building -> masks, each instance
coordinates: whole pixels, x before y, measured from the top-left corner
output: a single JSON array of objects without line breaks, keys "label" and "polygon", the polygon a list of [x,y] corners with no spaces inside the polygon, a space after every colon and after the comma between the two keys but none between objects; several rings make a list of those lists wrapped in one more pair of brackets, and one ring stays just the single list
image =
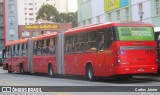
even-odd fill
[{"label": "building", "polygon": [[99,0],[97,3],[97,0],[78,0],[78,18],[79,26],[85,25],[87,24],[91,24],[102,23],[112,21],[128,20],[132,19],[130,17],[129,9],[130,10],[129,4],[129,0]]},{"label": "building", "polygon": [[160,27],[160,0],[131,0],[132,14],[132,20],[140,20],[144,22],[148,22],[153,24],[155,28],[156,27]]},{"label": "building", "polygon": [[4,44],[5,44],[10,41],[13,40],[17,40],[18,38],[18,22],[20,21],[20,17],[18,17],[18,9],[17,4],[18,4],[17,0],[4,0],[4,6],[5,4],[4,9]]},{"label": "building", "polygon": [[66,12],[67,10],[67,0],[14,0],[17,1],[18,12],[18,16],[22,19],[20,20],[19,21],[19,25],[29,25],[35,22],[36,20],[36,16],[38,15],[36,15],[41,6],[47,4],[52,5],[60,12]]},{"label": "building", "polygon": [[86,24],[101,23],[105,22],[105,18],[104,7],[104,0],[98,0],[98,3],[97,0],[77,0],[78,6],[78,20],[79,26],[86,25]]},{"label": "building", "polygon": [[104,4],[105,14],[105,20],[106,22],[117,21],[131,20],[131,13],[129,12],[132,12],[128,10],[130,10],[130,1],[128,0],[104,0]]},{"label": "building", "polygon": [[42,24],[25,25],[19,25],[18,30],[19,30],[18,34],[19,32],[19,39],[28,38],[30,37],[34,37],[40,35],[47,34],[55,32],[59,32],[64,31],[68,29],[72,28],[72,24],[70,23],[64,23],[66,24],[62,23],[60,24],[54,23],[44,23]]},{"label": "building", "polygon": [[4,18],[3,5],[3,0],[0,0],[0,53],[1,51],[4,47],[4,42],[3,44],[4,40],[4,31],[3,33],[4,27]]},{"label": "building", "polygon": [[116,21],[128,21],[126,20],[140,21],[152,23],[155,27],[160,27],[160,0],[100,0],[97,2],[96,2],[97,0],[77,0],[78,2],[78,18],[79,26],[85,25],[87,24],[91,24],[107,22]]},{"label": "building", "polygon": [[[50,4],[56,7],[59,12],[66,12],[67,10],[66,5],[67,7],[67,0],[3,0],[5,6],[4,7],[4,24],[5,22],[4,29],[4,44],[5,44],[10,41],[15,40],[17,40],[19,37],[18,26],[21,25],[30,25],[34,23],[35,23],[36,19],[36,14],[41,6],[42,5],[46,4]],[[1,8],[3,8],[2,6]]]}]

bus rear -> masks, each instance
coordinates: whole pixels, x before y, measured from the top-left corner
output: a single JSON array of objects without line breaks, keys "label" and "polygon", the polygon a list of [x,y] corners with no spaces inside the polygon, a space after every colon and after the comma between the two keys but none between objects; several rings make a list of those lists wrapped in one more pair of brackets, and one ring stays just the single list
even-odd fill
[{"label": "bus rear", "polygon": [[158,66],[157,61],[157,54],[156,47],[157,49],[156,42],[154,36],[154,31],[152,27],[153,26],[142,25],[144,26],[136,25],[130,26],[126,25],[128,26],[117,26],[116,29],[118,39],[115,44],[116,48],[117,49],[115,49],[118,56],[116,57],[117,61],[114,67],[114,74],[116,75],[127,74],[125,75],[143,74],[152,74],[157,73]]}]

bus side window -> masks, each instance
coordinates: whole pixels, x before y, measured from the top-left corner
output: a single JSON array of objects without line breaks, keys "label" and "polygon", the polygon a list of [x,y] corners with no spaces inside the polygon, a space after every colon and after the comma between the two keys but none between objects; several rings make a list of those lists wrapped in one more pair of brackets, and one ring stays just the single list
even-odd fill
[{"label": "bus side window", "polygon": [[27,43],[24,43],[23,54],[23,56],[26,56],[27,48]]},{"label": "bus side window", "polygon": [[47,55],[49,50],[49,48],[47,44],[47,42],[48,38],[47,40],[43,40],[43,49],[42,47],[43,51],[42,49],[42,55]]},{"label": "bus side window", "polygon": [[88,32],[86,36],[87,43],[86,46],[86,51],[89,52],[96,52],[97,50],[97,37],[96,33],[97,35],[96,31],[91,31],[93,32]]},{"label": "bus side window", "polygon": [[78,53],[83,53],[85,50],[85,33],[79,33],[81,34],[77,34],[76,37],[77,38],[76,41],[76,48]]},{"label": "bus side window", "polygon": [[55,39],[50,39],[49,44],[49,54],[51,55],[55,53]]},{"label": "bus side window", "polygon": [[65,39],[64,52],[67,53],[68,53],[68,43],[69,45],[68,40],[68,36],[66,36]]},{"label": "bus side window", "polygon": [[98,51],[103,51],[104,49],[104,41],[105,33],[105,29],[101,29],[103,30],[98,30]]},{"label": "bus side window", "polygon": [[33,55],[37,55],[37,51],[38,45],[36,41],[34,41],[33,46]]},{"label": "bus side window", "polygon": [[17,56],[16,55],[16,47],[17,46],[13,45],[13,57]]},{"label": "bus side window", "polygon": [[75,53],[76,52],[75,41],[75,35],[71,35],[73,36],[70,36],[70,40],[69,44],[70,42],[70,47],[71,53]]},{"label": "bus side window", "polygon": [[65,39],[65,53],[75,53],[76,52],[75,41],[75,35],[71,35],[73,36],[67,36]]},{"label": "bus side window", "polygon": [[19,44],[19,56],[22,56],[22,44]]},{"label": "bus side window", "polygon": [[46,46],[47,48],[45,50],[47,55],[51,54],[49,53],[49,49],[50,39],[47,39],[46,42]]},{"label": "bus side window", "polygon": [[17,44],[17,56],[21,55],[20,54],[20,44]]},{"label": "bus side window", "polygon": [[5,56],[3,57],[8,58],[8,47],[6,47],[5,50]]},{"label": "bus side window", "polygon": [[108,49],[109,49],[111,45],[114,40],[113,32],[112,28],[108,28],[106,31],[106,39],[105,37],[106,41],[105,39],[106,43],[105,41],[106,45],[105,47]]},{"label": "bus side window", "polygon": [[12,47],[10,45],[8,48],[8,56],[9,58],[12,57]]},{"label": "bus side window", "polygon": [[22,45],[22,49],[21,47],[22,51],[22,56],[24,56],[24,42]]},{"label": "bus side window", "polygon": [[38,46],[37,49],[37,55],[42,55],[43,47],[43,40],[39,41],[37,43]]}]

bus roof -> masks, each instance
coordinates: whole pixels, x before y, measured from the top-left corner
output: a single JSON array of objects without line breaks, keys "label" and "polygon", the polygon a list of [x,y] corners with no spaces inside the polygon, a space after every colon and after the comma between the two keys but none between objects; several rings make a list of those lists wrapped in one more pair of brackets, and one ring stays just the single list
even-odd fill
[{"label": "bus roof", "polygon": [[152,27],[152,24],[142,22],[138,21],[119,21],[117,22],[110,22],[106,23],[92,24],[84,26],[81,26],[76,28],[68,29],[65,33],[65,35],[69,35],[73,33],[85,32],[87,30],[92,31],[93,30],[100,29],[112,26],[147,26]]},{"label": "bus roof", "polygon": [[[52,34],[47,34],[38,36],[36,37],[32,37],[33,40],[36,41],[45,39],[53,37],[57,37],[55,36],[59,33],[50,33]],[[27,43],[27,41],[31,38],[27,38],[23,39],[15,40],[11,41],[4,46],[9,46],[17,44]]]},{"label": "bus roof", "polygon": [[27,43],[28,39],[29,38],[27,38],[23,39],[15,40],[11,41],[4,46],[10,46],[16,44],[18,44]]},{"label": "bus roof", "polygon": [[33,37],[31,38],[35,41],[46,39],[49,38],[56,37],[58,33],[57,32],[53,32],[55,33],[41,35],[39,36]]}]

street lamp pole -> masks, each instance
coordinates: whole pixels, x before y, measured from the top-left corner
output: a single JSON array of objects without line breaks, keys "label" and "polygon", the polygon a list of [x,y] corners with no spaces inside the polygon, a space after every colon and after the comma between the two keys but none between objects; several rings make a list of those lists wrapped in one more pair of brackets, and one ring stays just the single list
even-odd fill
[{"label": "street lamp pole", "polygon": [[140,19],[141,23],[143,19],[143,14],[144,14],[143,10],[141,10],[138,12]]},{"label": "street lamp pole", "polygon": [[70,17],[74,17],[73,18],[77,25],[78,25],[78,23],[75,17],[71,14],[69,14]]}]

